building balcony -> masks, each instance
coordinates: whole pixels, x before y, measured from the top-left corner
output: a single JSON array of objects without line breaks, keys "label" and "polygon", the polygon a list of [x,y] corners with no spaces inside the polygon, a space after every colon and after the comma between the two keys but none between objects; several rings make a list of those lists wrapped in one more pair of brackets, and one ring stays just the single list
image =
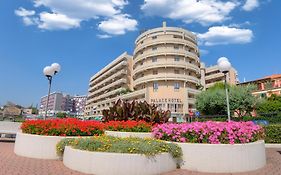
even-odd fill
[{"label": "building balcony", "polygon": [[116,78],[116,80],[118,76],[119,77],[123,76],[127,74],[127,70],[121,70],[117,72],[118,73],[113,74],[110,76],[106,78],[100,82],[96,84],[91,87],[90,86],[89,92],[91,93],[95,90],[101,88],[99,87],[103,87],[106,83],[111,81]]},{"label": "building balcony", "polygon": [[107,71],[105,72],[97,78],[95,79],[96,78],[91,78],[90,82],[90,86],[94,84],[96,84],[103,80],[103,79],[107,78],[113,74],[117,72],[116,71],[124,69],[122,68],[127,65],[127,61],[123,60],[125,61],[122,61],[111,68]]},{"label": "building balcony", "polygon": [[[154,45],[163,44],[172,44],[188,46],[194,48],[195,50],[197,49],[197,45],[190,41],[182,39],[183,38],[173,38],[171,35],[171,38],[160,37],[154,40],[150,40],[150,41],[145,40],[146,42],[142,44],[137,46],[134,51],[134,55],[135,54],[141,50],[147,47],[156,46]],[[165,36],[164,34],[163,36]]]},{"label": "building balcony", "polygon": [[199,57],[194,53],[187,51],[183,49],[175,50],[177,49],[172,48],[166,49],[163,47],[162,47],[158,49],[153,51],[151,50],[146,50],[142,55],[138,55],[134,60],[134,64],[140,61],[149,57],[156,57],[162,55],[166,56],[167,55],[179,56],[188,57],[193,59],[197,61],[199,60]]},{"label": "building balcony", "polygon": [[128,81],[124,78],[123,78],[121,79],[120,79],[116,81],[101,88],[91,93],[89,96],[91,98],[95,96],[98,96],[99,93],[104,94],[102,93],[101,92],[112,89],[113,88],[116,86],[121,85],[126,83]]},{"label": "building balcony", "polygon": [[200,80],[195,77],[187,75],[179,74],[159,74],[155,75],[149,75],[139,78],[135,80],[134,81],[134,87],[140,84],[141,84],[145,83],[150,82],[165,80],[169,80],[178,81],[191,82],[196,84],[199,83]]},{"label": "building balcony", "polygon": [[141,72],[145,71],[149,69],[160,68],[164,68],[168,67],[179,68],[187,69],[191,70],[195,72],[200,72],[200,68],[197,66],[188,62],[182,61],[168,61],[164,60],[166,61],[162,61],[154,62],[145,63],[141,66],[138,66],[137,68],[133,70],[133,75],[135,75]]}]

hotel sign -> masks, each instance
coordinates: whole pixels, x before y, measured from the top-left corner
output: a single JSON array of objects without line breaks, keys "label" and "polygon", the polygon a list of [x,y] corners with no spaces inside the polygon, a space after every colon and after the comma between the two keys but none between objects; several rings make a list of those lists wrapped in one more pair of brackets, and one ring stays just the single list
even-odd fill
[{"label": "hotel sign", "polygon": [[159,99],[151,99],[151,103],[182,103],[181,99],[175,98],[163,98]]}]

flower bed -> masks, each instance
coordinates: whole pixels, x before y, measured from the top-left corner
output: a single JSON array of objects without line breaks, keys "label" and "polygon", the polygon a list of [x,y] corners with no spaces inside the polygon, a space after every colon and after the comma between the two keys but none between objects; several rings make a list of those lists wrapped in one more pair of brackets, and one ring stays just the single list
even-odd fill
[{"label": "flower bed", "polygon": [[21,129],[23,133],[40,135],[55,136],[84,136],[101,135],[103,132],[104,127],[105,127],[103,123],[96,121],[83,121],[76,119],[69,118],[68,119],[64,119],[42,120],[29,120],[22,123],[21,128]]},{"label": "flower bed", "polygon": [[198,143],[221,144],[227,144],[246,143],[253,142],[264,138],[264,134],[263,129],[261,126],[256,125],[252,122],[214,122],[208,121],[210,122],[194,122],[189,124],[185,123],[186,124],[165,124],[159,125],[153,128],[153,133],[154,137],[162,140],[178,142]]},{"label": "flower bed", "polygon": [[105,129],[111,131],[129,132],[151,132],[152,126],[153,125],[144,121],[133,121],[127,120],[129,121],[110,121],[105,123],[106,126]]},{"label": "flower bed", "polygon": [[122,138],[129,137],[149,138],[151,138],[153,137],[151,132],[152,126],[152,125],[153,124],[142,121],[131,121],[127,120],[129,121],[110,121],[104,124],[106,125],[105,130],[106,128],[105,134],[109,136],[122,137]]},{"label": "flower bed", "polygon": [[58,154],[63,156],[63,161],[66,166],[70,168],[84,173],[104,175],[111,174],[144,174],[142,175],[151,174],[158,174],[170,171],[176,169],[176,163],[181,160],[182,153],[180,148],[176,144],[166,143],[162,141],[151,139],[129,138],[121,138],[106,136],[100,136],[102,137],[97,137],[77,139],[65,139],[58,143],[57,148]]},{"label": "flower bed", "polygon": [[195,122],[190,124],[165,124],[159,125],[153,128],[153,133],[154,137],[163,140],[176,142],[182,148],[183,154],[183,166],[180,168],[196,171],[215,173],[231,173],[252,171],[263,167],[266,163],[265,150],[264,141],[258,141],[264,138],[263,128],[251,122]]},{"label": "flower bed", "polygon": [[69,137],[86,136],[99,135],[103,134],[104,124],[99,122],[93,121],[82,121],[75,119],[55,119],[53,120],[30,120],[23,122],[21,126],[22,132],[18,132],[16,138],[14,151],[17,155],[26,157],[42,159],[57,159],[59,158],[56,153],[56,144],[64,138]]}]

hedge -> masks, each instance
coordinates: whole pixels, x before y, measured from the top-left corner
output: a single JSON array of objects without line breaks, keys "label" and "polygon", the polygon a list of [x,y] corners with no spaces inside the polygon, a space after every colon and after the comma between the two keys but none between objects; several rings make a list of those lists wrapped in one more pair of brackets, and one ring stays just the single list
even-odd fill
[{"label": "hedge", "polygon": [[265,135],[266,133],[265,142],[268,143],[279,143],[280,145],[281,141],[281,124],[276,124],[272,125],[269,125],[264,127],[265,129]]}]

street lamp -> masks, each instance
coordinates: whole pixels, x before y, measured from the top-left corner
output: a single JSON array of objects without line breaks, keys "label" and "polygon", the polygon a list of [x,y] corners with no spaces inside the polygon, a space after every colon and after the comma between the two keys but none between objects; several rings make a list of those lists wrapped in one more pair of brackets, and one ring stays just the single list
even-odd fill
[{"label": "street lamp", "polygon": [[48,107],[50,93],[52,81],[52,77],[58,73],[60,71],[61,67],[58,63],[54,63],[50,66],[46,66],[43,70],[44,75],[46,76],[49,82],[48,94],[47,99],[45,111],[44,120],[46,119]]},{"label": "street lamp", "polygon": [[232,120],[230,118],[230,113],[229,100],[229,96],[227,86],[227,76],[226,76],[228,72],[229,72],[231,68],[231,64],[227,58],[226,57],[223,57],[219,58],[217,62],[219,69],[223,74],[224,72],[225,83],[224,81],[225,86],[226,100],[227,105],[227,109],[228,121]]}]

